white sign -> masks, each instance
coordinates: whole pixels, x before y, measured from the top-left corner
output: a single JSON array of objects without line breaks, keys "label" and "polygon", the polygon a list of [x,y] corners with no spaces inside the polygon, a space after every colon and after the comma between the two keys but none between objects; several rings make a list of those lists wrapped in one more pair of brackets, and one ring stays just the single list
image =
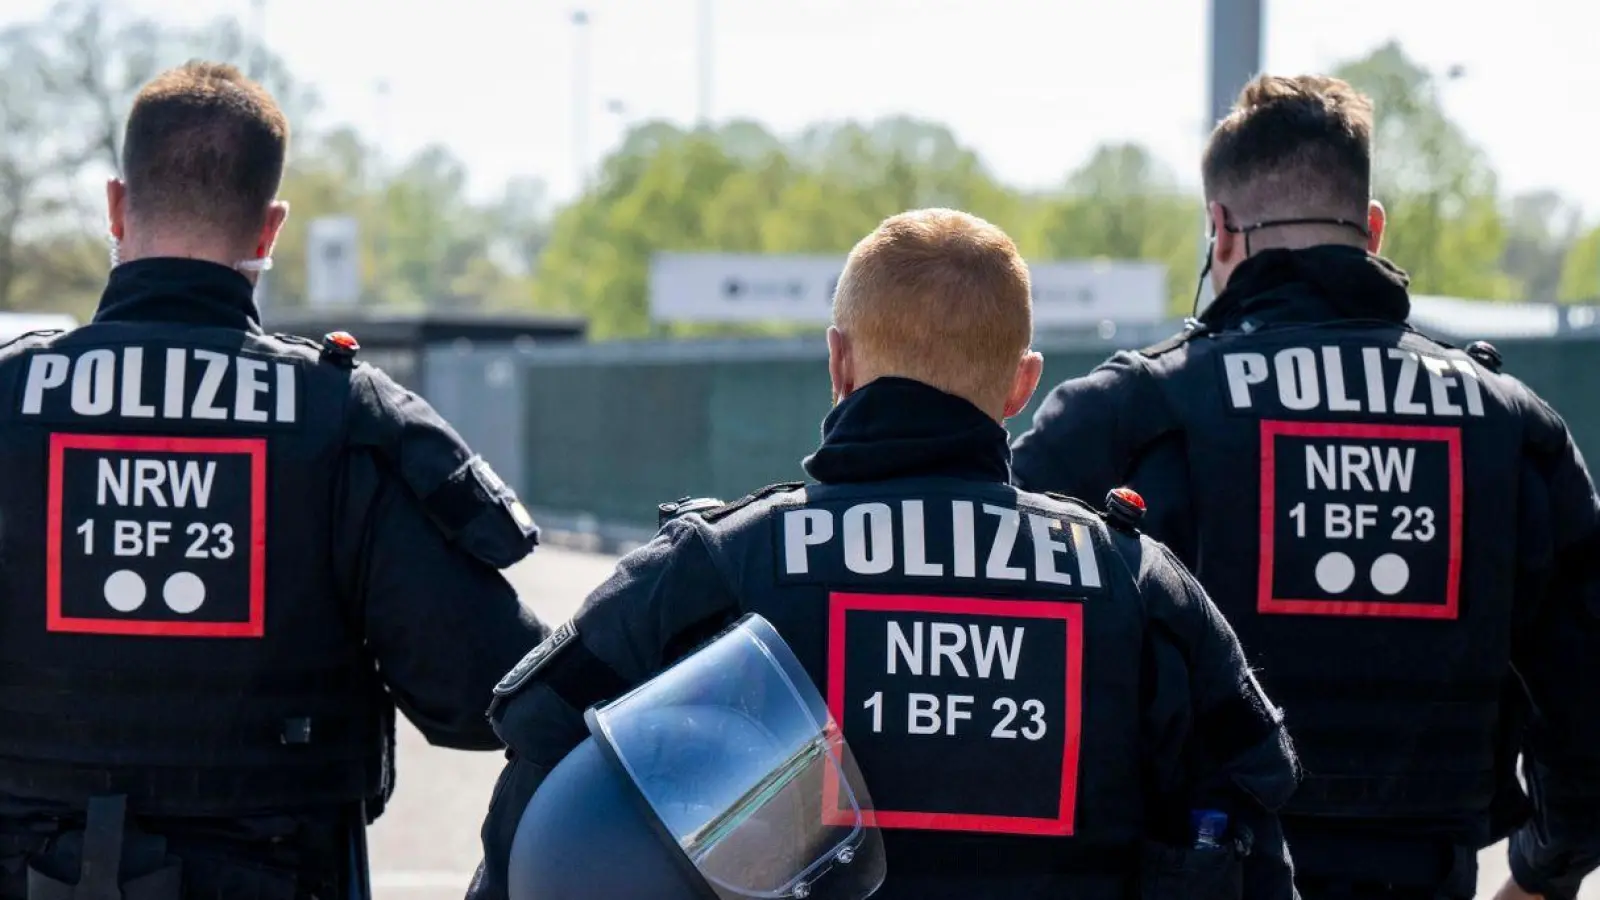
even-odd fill
[{"label": "white sign", "polygon": [[361,290],[359,227],[356,219],[349,217],[321,217],[311,221],[308,226],[307,251],[306,304],[311,307],[319,308],[354,305],[358,302]]},{"label": "white sign", "polygon": [[[839,256],[814,256],[658,253],[651,262],[650,309],[655,321],[704,322],[787,322],[825,323],[830,320],[833,293],[846,258]],[[1166,266],[1149,261],[1076,261],[1035,263],[1029,265],[1034,294],[1035,327],[1092,327],[1107,320],[1119,323],[1158,322],[1167,317]]]}]

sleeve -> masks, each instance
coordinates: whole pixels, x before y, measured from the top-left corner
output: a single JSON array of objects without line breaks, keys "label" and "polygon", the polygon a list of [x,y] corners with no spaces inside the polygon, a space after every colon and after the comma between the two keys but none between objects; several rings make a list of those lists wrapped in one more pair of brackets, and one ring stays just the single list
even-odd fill
[{"label": "sleeve", "polygon": [[1510,868],[1519,887],[1555,900],[1574,899],[1584,878],[1600,864],[1600,694],[1592,687],[1600,681],[1600,534],[1600,503],[1584,460],[1560,416],[1529,391],[1532,400],[1529,436],[1531,477],[1525,477],[1518,537],[1524,545],[1535,543],[1533,535],[1541,536],[1542,558],[1522,565],[1540,572],[1533,580],[1523,572],[1517,604],[1532,607],[1531,624],[1513,640],[1513,662],[1528,692],[1531,710],[1523,744],[1523,774],[1533,808],[1532,818],[1513,833],[1509,844]]},{"label": "sleeve", "polygon": [[1022,489],[1037,492],[1053,492],[1079,499],[1097,508],[1107,492],[1125,480],[1140,450],[1165,429],[1165,402],[1139,356],[1134,354],[1120,351],[1087,375],[1062,382],[1048,394],[1035,415],[1030,429],[1012,444],[1013,481]]},{"label": "sleeve", "polygon": [[517,593],[497,569],[448,541],[426,514],[419,500],[387,474],[369,452],[355,451],[347,459],[342,500],[346,507],[334,540],[333,553],[346,597],[354,598],[367,646],[396,705],[433,745],[466,750],[493,750],[502,746],[484,715],[495,683],[515,661],[545,638],[549,631],[519,601]]},{"label": "sleeve", "polygon": [[1193,809],[1217,809],[1228,814],[1235,841],[1244,847],[1244,898],[1294,898],[1292,862],[1277,813],[1299,784],[1301,772],[1281,711],[1270,702],[1252,672],[1233,630],[1199,584],[1164,546],[1147,538],[1142,540],[1138,581],[1150,617],[1146,651],[1146,735],[1156,797],[1152,820],[1156,837],[1185,847],[1193,840],[1188,817]]},{"label": "sleeve", "polygon": [[739,603],[710,554],[698,516],[670,521],[652,541],[623,558],[614,574],[590,595],[575,616],[508,672],[494,691],[491,721],[508,748],[508,761],[498,783],[482,829],[484,854],[469,900],[503,900],[510,849],[522,811],[549,771],[588,735],[582,716],[586,709],[637,686],[718,633],[738,616]]},{"label": "sleeve", "polygon": [[532,552],[539,540],[539,529],[512,489],[503,482],[483,458],[472,452],[457,432],[423,398],[399,385],[379,369],[361,364],[351,372],[352,403],[348,439],[352,447],[369,449],[420,502],[424,512],[447,539],[472,555],[498,568],[507,568]]}]

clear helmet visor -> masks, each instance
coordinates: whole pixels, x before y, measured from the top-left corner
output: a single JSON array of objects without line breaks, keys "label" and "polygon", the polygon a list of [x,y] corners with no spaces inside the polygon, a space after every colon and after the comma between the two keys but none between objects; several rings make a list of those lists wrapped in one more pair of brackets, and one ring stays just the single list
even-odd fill
[{"label": "clear helmet visor", "polygon": [[721,900],[753,898],[807,898],[814,900],[863,900],[882,886],[886,869],[881,837],[870,821],[871,799],[839,729],[812,681],[768,622],[749,614],[717,639],[642,686],[589,713],[591,727],[644,798],[669,835]]}]

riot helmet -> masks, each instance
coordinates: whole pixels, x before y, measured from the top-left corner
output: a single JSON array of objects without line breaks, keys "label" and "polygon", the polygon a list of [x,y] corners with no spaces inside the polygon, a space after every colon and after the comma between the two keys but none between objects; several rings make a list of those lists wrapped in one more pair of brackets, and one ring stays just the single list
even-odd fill
[{"label": "riot helmet", "polygon": [[887,873],[881,836],[873,823],[870,796],[836,722],[809,677],[769,622],[752,613],[656,677],[616,699],[584,712],[590,735],[549,773],[525,809],[513,844],[508,875],[510,900],[787,900],[863,900],[879,890]]}]

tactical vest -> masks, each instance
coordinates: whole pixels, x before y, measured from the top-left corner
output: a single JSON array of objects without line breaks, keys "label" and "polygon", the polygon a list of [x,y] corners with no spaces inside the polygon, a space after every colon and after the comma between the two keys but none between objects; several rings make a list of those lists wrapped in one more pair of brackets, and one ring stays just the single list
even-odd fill
[{"label": "tactical vest", "polygon": [[330,553],[342,472],[350,372],[299,342],[229,330],[142,323],[94,323],[63,336],[26,338],[0,352],[0,457],[8,473],[0,482],[0,560],[0,795],[59,815],[79,811],[94,794],[127,794],[130,813],[159,816],[237,816],[386,799],[392,742],[392,708],[362,647],[361,611],[341,598]]},{"label": "tactical vest", "polygon": [[1109,896],[1129,884],[1146,815],[1142,775],[1140,672],[1145,617],[1127,561],[1100,518],[1078,504],[993,484],[945,478],[916,478],[863,484],[781,485],[705,514],[712,536],[707,543],[743,607],[772,621],[827,698],[872,794],[873,811],[891,858],[916,861],[916,879],[1013,879],[1018,891],[1078,889]]},{"label": "tactical vest", "polygon": [[1333,323],[1270,327],[1250,333],[1202,333],[1146,351],[1146,365],[1160,386],[1166,409],[1142,414],[1170,418],[1152,442],[1178,440],[1189,475],[1196,574],[1231,622],[1270,697],[1284,709],[1306,776],[1285,813],[1343,817],[1452,817],[1486,810],[1506,761],[1499,753],[1518,545],[1516,523],[1523,434],[1515,404],[1502,381],[1462,352],[1389,324]]}]

